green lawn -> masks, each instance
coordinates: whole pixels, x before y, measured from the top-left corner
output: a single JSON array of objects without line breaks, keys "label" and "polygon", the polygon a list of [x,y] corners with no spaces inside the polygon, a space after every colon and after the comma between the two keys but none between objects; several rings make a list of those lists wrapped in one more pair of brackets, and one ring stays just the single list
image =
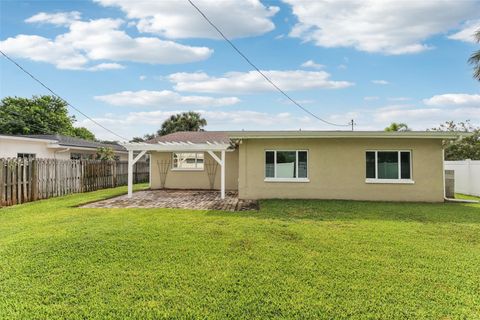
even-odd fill
[{"label": "green lawn", "polygon": [[261,201],[261,211],[241,213],[163,209],[86,209],[73,207],[79,204],[126,192],[126,188],[117,188],[0,209],[0,319],[21,319],[152,318],[264,319],[268,318],[379,319],[480,319],[480,204],[411,204],[335,201]]}]

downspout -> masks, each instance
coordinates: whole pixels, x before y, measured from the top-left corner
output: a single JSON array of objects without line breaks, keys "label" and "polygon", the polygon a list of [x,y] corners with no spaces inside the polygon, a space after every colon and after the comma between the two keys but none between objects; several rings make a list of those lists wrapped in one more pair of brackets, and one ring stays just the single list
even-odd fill
[{"label": "downspout", "polygon": [[65,149],[54,151],[54,158],[56,161],[56,155],[57,153],[61,153],[66,152],[70,150],[70,148],[65,148]]}]

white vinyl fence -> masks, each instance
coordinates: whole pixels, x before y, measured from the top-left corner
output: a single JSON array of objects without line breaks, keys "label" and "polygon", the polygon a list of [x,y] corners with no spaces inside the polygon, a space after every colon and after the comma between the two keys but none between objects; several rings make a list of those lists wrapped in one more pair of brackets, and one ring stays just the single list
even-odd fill
[{"label": "white vinyl fence", "polygon": [[471,195],[480,196],[480,160],[468,160],[456,161],[445,161],[445,170],[455,170],[455,192],[465,194]]}]

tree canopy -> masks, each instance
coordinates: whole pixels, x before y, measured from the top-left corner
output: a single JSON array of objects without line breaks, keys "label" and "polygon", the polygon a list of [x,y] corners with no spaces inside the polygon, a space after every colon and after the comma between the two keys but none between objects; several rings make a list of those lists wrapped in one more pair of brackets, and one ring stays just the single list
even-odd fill
[{"label": "tree canopy", "polygon": [[203,127],[207,125],[207,121],[197,112],[190,111],[170,116],[170,118],[164,121],[162,125],[160,130],[156,131],[158,135],[165,135],[176,132],[181,131],[203,131]]},{"label": "tree canopy", "polygon": [[45,95],[41,96],[33,96],[32,98],[12,97],[5,97],[0,102],[0,134],[28,135],[35,134],[58,134],[91,140],[95,140],[94,134],[84,127],[74,127],[73,125],[76,120],[74,116],[69,116],[67,105],[63,100],[54,96]]},{"label": "tree canopy", "polygon": [[480,127],[472,126],[469,120],[465,120],[467,121],[456,123],[453,121],[447,121],[435,128],[430,129],[433,131],[441,131],[460,132],[471,133],[471,135],[464,137],[460,140],[447,142],[445,146],[445,160],[466,160],[464,159],[480,160]]},{"label": "tree canopy", "polygon": [[146,141],[152,139],[156,136],[161,136],[176,132],[183,131],[203,131],[205,126],[207,125],[207,121],[197,112],[190,111],[173,115],[163,122],[161,128],[154,134],[147,134],[142,137],[134,137],[130,142],[141,142]]},{"label": "tree canopy", "polygon": [[400,123],[392,122],[389,126],[384,129],[384,131],[390,132],[403,131],[411,131],[411,130],[408,126],[408,125],[404,123]]}]

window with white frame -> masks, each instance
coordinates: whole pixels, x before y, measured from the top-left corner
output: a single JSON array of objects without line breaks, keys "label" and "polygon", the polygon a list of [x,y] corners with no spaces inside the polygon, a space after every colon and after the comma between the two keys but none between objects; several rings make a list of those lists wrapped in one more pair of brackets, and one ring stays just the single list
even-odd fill
[{"label": "window with white frame", "polygon": [[397,151],[366,151],[366,176],[367,182],[383,181],[394,182],[411,181],[412,174],[411,151],[405,150],[401,150]]},{"label": "window with white frame", "polygon": [[173,153],[173,169],[178,170],[204,170],[204,153],[202,152],[193,153],[189,153],[183,152],[185,153]]},{"label": "window with white frame", "polygon": [[267,150],[265,153],[265,181],[304,181],[308,179],[307,171],[308,169],[308,152],[305,150]]}]

